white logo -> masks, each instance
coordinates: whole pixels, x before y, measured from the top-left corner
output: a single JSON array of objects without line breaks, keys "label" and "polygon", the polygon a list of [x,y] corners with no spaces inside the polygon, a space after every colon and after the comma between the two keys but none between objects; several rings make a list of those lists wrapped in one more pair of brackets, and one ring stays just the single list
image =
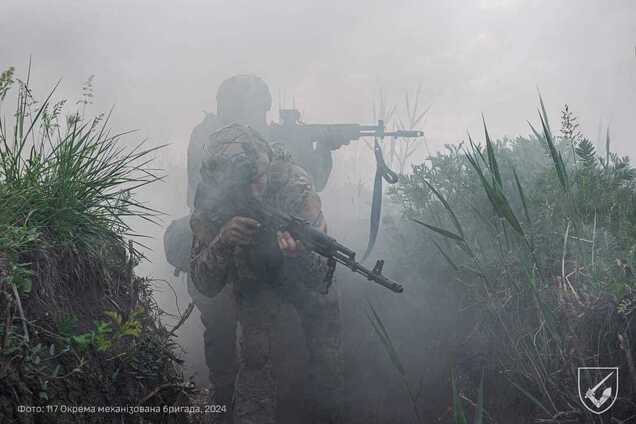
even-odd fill
[{"label": "white logo", "polygon": [[584,406],[591,412],[599,415],[609,410],[613,405],[617,398],[618,392],[618,379],[619,367],[578,367],[578,387],[579,397]]}]

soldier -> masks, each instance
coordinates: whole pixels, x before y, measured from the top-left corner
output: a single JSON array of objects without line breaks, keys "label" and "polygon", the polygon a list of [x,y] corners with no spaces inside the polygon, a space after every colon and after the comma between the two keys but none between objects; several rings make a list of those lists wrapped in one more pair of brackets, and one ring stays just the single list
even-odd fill
[{"label": "soldier", "polygon": [[267,143],[249,128],[233,125],[214,134],[211,154],[202,167],[202,180],[197,190],[191,224],[194,237],[191,268],[192,279],[199,290],[209,296],[215,296],[231,283],[238,314],[238,348],[239,366],[234,395],[234,423],[275,423],[276,415],[276,382],[272,370],[271,346],[276,329],[274,323],[283,302],[291,303],[298,312],[305,334],[309,356],[307,406],[313,423],[340,422],[343,379],[337,300],[326,279],[327,265],[323,259],[304,249],[287,232],[279,233],[276,239],[258,231],[259,223],[251,218],[250,203],[258,198],[289,213],[303,216],[319,228],[326,229],[319,198],[313,189],[310,177],[299,167],[286,160],[277,160],[267,172],[268,160],[271,156]]},{"label": "soldier", "polygon": [[311,149],[311,145],[295,144],[293,139],[287,139],[275,140],[273,134],[279,134],[281,126],[273,123],[270,128],[267,123],[267,113],[271,110],[272,100],[271,95],[268,87],[264,80],[254,75],[245,74],[234,76],[223,81],[218,90],[216,98],[217,102],[217,115],[210,113],[206,114],[204,120],[193,130],[188,148],[188,204],[191,209],[197,184],[200,179],[200,169],[202,158],[203,148],[209,141],[210,134],[227,125],[234,123],[250,126],[271,142],[279,142],[285,144],[286,149],[293,153],[294,159],[303,169],[308,170],[312,178],[320,189],[324,187],[332,169],[332,161],[331,152],[349,141],[335,137],[327,143],[318,143],[315,149]]},{"label": "soldier", "polygon": [[[193,210],[195,190],[201,179],[201,160],[206,156],[205,147],[210,145],[210,135],[219,129],[232,123],[237,123],[249,126],[262,134],[269,134],[266,117],[272,103],[270,91],[266,83],[259,77],[252,75],[236,75],[222,82],[217,93],[217,115],[209,113],[199,125],[193,130],[188,148],[188,206]],[[204,352],[210,378],[212,394],[218,403],[230,405],[237,371],[235,344],[236,310],[231,298],[231,288],[228,286],[212,299],[201,294],[187,275],[188,291],[201,314],[201,320],[204,327]],[[164,234],[164,245],[168,261],[175,267],[176,273],[181,271],[188,272],[192,239],[190,228],[190,216],[172,222]],[[331,153],[327,151],[316,151],[315,153],[305,152],[300,156],[306,169],[313,169],[316,177],[325,182],[331,169]],[[287,140],[288,144],[294,140]]]},{"label": "soldier", "polygon": [[[210,144],[210,135],[222,127],[234,123],[247,125],[258,131],[266,131],[266,115],[271,107],[271,96],[268,86],[261,78],[251,75],[237,75],[223,81],[217,92],[217,116],[208,113],[202,123],[193,129],[188,149],[188,205],[192,210],[194,206],[194,194],[201,177],[200,171],[202,159],[206,154],[205,148]],[[212,299],[201,294],[197,289],[188,274],[188,291],[200,312],[204,331],[204,352],[211,385],[211,395],[218,404],[231,406],[237,369],[235,343],[236,321],[236,311],[231,296],[231,287],[226,288],[219,296]],[[183,232],[188,234],[187,241],[190,245],[183,249],[179,243],[173,243],[175,250],[188,252],[186,270],[189,264],[191,241],[191,235],[188,224]]]},{"label": "soldier", "polygon": [[192,209],[196,187],[200,179],[200,170],[204,148],[209,142],[210,135],[222,127],[235,123],[249,126],[262,134],[267,134],[267,113],[271,108],[272,100],[268,85],[260,78],[253,75],[237,75],[223,81],[217,92],[217,115],[208,113],[202,122],[193,130],[188,148],[188,204]]}]

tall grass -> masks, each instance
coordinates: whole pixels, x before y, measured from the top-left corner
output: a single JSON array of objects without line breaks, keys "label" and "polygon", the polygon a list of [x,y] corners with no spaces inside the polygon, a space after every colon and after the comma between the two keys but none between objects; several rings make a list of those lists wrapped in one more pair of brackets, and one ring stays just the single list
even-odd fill
[{"label": "tall grass", "polygon": [[[368,309],[366,312],[367,318],[387,355],[392,365],[398,373],[412,409],[412,417],[415,423],[422,423],[426,422],[419,409],[419,404],[422,400],[421,379],[419,388],[414,390],[409,380],[410,376],[404,365],[402,360],[382,319],[371,303],[367,301]],[[468,424],[460,392],[456,380],[455,374],[452,369],[450,373],[452,404],[452,412],[454,424]],[[482,373],[477,396],[472,424],[482,424],[486,413],[484,407],[484,374],[482,370]]]},{"label": "tall grass", "polygon": [[[133,217],[153,221],[158,213],[135,198],[135,190],[160,179],[150,165],[153,149],[143,148],[143,142],[128,146],[126,133],[110,133],[108,115],[85,118],[92,94],[92,78],[84,87],[81,101],[70,107],[65,100],[54,101],[56,84],[42,102],[36,99],[29,84],[29,72],[24,80],[16,78],[12,68],[0,74],[0,370],[0,423],[20,420],[19,404],[44,405],[52,403],[73,403],[80,397],[88,403],[149,404],[156,402],[160,391],[162,404],[172,404],[179,395],[167,388],[174,388],[183,394],[188,390],[177,365],[180,361],[174,354],[174,328],[170,331],[159,322],[160,311],[153,298],[149,280],[134,276],[139,254],[129,239]],[[49,410],[40,416],[46,422],[58,422]],[[11,106],[11,114],[2,108]]]},{"label": "tall grass", "polygon": [[[101,240],[108,239],[123,245],[124,237],[132,233],[128,220],[132,217],[152,220],[156,212],[135,198],[134,191],[160,178],[149,165],[154,148],[145,150],[142,143],[129,147],[124,144],[127,133],[111,133],[109,126],[110,114],[87,119],[83,118],[84,110],[68,110],[65,100],[53,101],[57,84],[41,102],[34,97],[29,84],[29,73],[24,81],[16,78],[12,67],[0,76],[0,205],[0,228],[23,226],[35,231],[48,243],[70,245],[91,252]],[[15,112],[9,117],[1,110],[6,96],[15,91]],[[83,97],[92,97],[90,85],[85,87]],[[79,102],[84,108],[88,101]]]},{"label": "tall grass", "polygon": [[[555,419],[568,412],[584,415],[578,399],[576,369],[580,366],[622,366],[631,373],[632,352],[619,348],[619,340],[636,337],[633,322],[636,287],[631,268],[636,258],[636,174],[628,159],[611,152],[609,141],[605,142],[605,155],[599,155],[592,143],[577,132],[570,115],[564,120],[560,138],[553,135],[543,101],[539,96],[539,125],[529,124],[534,138],[492,140],[485,122],[483,144],[476,143],[469,134],[467,144],[459,147],[447,146],[447,150],[414,167],[393,192],[394,198],[401,203],[405,215],[426,230],[422,235],[448,266],[444,273],[460,283],[452,292],[462,297],[471,316],[479,324],[474,334],[486,340],[489,351],[484,360],[494,374],[503,375],[513,389],[522,395],[537,418]],[[635,389],[625,384],[618,404],[626,408],[636,406],[629,399]],[[416,254],[412,263],[423,262],[424,258]]]}]

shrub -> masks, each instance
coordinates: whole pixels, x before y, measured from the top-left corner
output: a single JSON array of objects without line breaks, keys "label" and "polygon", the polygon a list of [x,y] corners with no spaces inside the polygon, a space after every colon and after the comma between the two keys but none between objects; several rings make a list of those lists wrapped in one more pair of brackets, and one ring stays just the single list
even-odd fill
[{"label": "shrub", "polygon": [[[484,121],[484,144],[478,144],[469,136],[468,145],[450,146],[412,169],[391,192],[393,199],[401,204],[404,215],[427,230],[420,254],[408,259],[412,264],[431,263],[424,258],[433,248],[447,265],[438,284],[448,285],[448,279],[458,282],[450,294],[462,297],[468,319],[475,320],[476,327],[464,346],[475,351],[490,375],[501,376],[524,397],[534,417],[558,420],[570,415],[584,416],[577,394],[577,366],[620,366],[636,381],[636,370],[629,368],[632,353],[628,342],[636,336],[633,321],[635,286],[632,270],[636,245],[636,180],[629,159],[611,152],[608,136],[605,155],[599,155],[593,144],[579,133],[570,110],[564,110],[562,137],[554,138],[541,100],[540,132],[531,125],[533,136],[492,141]],[[615,408],[624,412],[635,407],[630,379],[622,377],[620,400]]]}]

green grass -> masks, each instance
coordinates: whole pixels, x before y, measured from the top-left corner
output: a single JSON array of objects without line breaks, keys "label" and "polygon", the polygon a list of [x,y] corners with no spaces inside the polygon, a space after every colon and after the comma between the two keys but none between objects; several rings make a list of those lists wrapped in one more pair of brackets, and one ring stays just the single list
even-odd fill
[{"label": "green grass", "polygon": [[[622,305],[631,304],[636,294],[636,284],[631,272],[636,256],[636,174],[628,158],[613,153],[606,138],[604,156],[599,155],[593,144],[578,131],[572,111],[564,110],[560,137],[552,133],[543,100],[539,97],[539,125],[529,125],[534,136],[492,141],[485,120],[483,145],[468,137],[468,144],[450,147],[411,169],[391,192],[393,199],[401,204],[405,217],[422,227],[416,252],[411,259],[413,267],[426,265],[437,269],[422,269],[423,275],[442,274],[438,284],[447,285],[449,280],[461,283],[449,289],[449,296],[458,296],[480,325],[476,330],[490,345],[487,364],[491,372],[504,376],[513,391],[521,394],[537,418],[550,418],[579,404],[576,392],[576,367],[607,363],[627,365],[627,358],[618,348],[618,335],[636,336],[630,326],[633,308],[625,311]],[[434,263],[429,252],[436,252],[442,260]],[[456,423],[465,421],[456,409]],[[621,396],[630,397],[627,386]]]},{"label": "green grass", "polygon": [[[131,240],[133,221],[140,219],[153,221],[158,213],[136,198],[137,190],[160,179],[151,165],[153,149],[144,148],[143,143],[129,144],[130,133],[110,133],[108,115],[85,118],[92,96],[92,77],[83,87],[81,100],[71,107],[66,100],[55,100],[56,84],[41,102],[34,96],[29,83],[29,74],[23,79],[16,78],[12,68],[0,74],[0,247],[0,365],[4,394],[12,398],[0,408],[0,422],[11,422],[18,415],[17,406],[23,404],[43,405],[52,403],[68,403],[80,396],[92,405],[107,401],[123,404],[158,402],[156,387],[182,387],[183,379],[175,353],[174,330],[167,330],[159,320],[161,313],[152,295],[150,280],[137,277],[133,271],[140,257]],[[162,391],[161,400],[169,405],[179,395]],[[42,415],[45,421],[58,419]]]},{"label": "green grass", "polygon": [[[4,206],[0,211],[0,228],[27,227],[51,244],[71,246],[90,251],[100,244],[99,240],[109,239],[124,245],[124,237],[133,234],[129,225],[131,216],[151,221],[157,213],[134,197],[135,190],[160,179],[149,165],[153,149],[145,149],[142,142],[128,148],[125,144],[127,133],[111,133],[109,129],[109,115],[99,115],[93,118],[83,118],[84,111],[68,110],[66,100],[53,101],[56,85],[42,102],[35,99],[29,86],[29,75],[24,81],[14,78],[12,68],[0,75],[0,203]],[[11,93],[15,93],[15,109],[8,119],[2,105]],[[85,86],[83,105],[92,94]]]}]

